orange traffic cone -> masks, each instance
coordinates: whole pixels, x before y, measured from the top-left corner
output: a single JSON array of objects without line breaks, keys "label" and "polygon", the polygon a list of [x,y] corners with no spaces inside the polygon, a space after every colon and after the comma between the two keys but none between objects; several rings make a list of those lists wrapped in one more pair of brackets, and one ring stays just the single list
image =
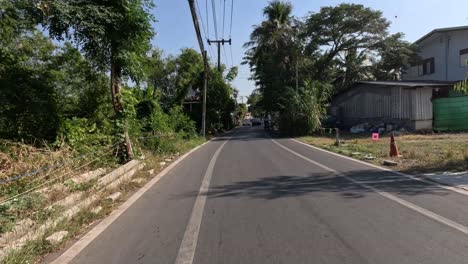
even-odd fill
[{"label": "orange traffic cone", "polygon": [[390,149],[390,157],[400,157],[400,156],[397,145],[394,138],[394,134],[392,132],[391,136]]}]

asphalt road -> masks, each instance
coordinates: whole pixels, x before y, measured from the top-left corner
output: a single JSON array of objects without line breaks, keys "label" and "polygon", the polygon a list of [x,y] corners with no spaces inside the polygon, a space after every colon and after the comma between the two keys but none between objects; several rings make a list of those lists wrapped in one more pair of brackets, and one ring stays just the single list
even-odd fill
[{"label": "asphalt road", "polygon": [[432,184],[414,180],[302,145],[289,139],[271,139],[259,128],[237,128],[223,137],[210,142],[186,158],[150,189],[73,259],[71,263],[171,263],[217,264],[222,263],[354,263],[358,264],[371,263],[435,263],[468,264],[468,196]]}]

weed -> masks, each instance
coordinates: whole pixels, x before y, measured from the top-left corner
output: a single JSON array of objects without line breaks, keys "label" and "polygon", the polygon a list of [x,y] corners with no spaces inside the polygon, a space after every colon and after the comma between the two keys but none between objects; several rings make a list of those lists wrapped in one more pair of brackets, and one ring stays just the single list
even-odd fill
[{"label": "weed", "polygon": [[446,158],[448,159],[452,159],[454,157],[454,153],[453,148],[452,150],[451,148],[447,150],[446,154]]},{"label": "weed", "polygon": [[[468,166],[468,147],[466,143],[468,140],[468,133],[457,133],[459,134],[415,135],[405,135],[399,136],[396,140],[403,158],[399,160],[399,164],[397,169],[409,172],[413,172],[417,171],[421,173],[437,171],[458,170],[465,170]],[[305,137],[298,139],[309,144],[325,148],[331,151],[337,152],[348,155],[354,152],[361,152],[363,155],[370,154],[377,158],[370,162],[377,164],[388,158],[389,144],[389,138],[386,136],[382,136],[379,141],[372,142],[367,135],[361,135],[342,133],[340,138],[347,142],[339,147],[332,146],[335,140],[334,136],[315,136]]]},{"label": "weed", "polygon": [[37,262],[39,256],[50,252],[54,248],[43,238],[33,241],[28,242],[24,247],[19,250],[14,251],[9,254],[3,259],[2,264],[32,264]]}]

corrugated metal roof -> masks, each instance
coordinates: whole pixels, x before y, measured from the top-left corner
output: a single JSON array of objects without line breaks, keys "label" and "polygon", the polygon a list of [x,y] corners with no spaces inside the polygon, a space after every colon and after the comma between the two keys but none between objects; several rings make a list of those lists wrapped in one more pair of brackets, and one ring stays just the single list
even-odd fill
[{"label": "corrugated metal roof", "polygon": [[433,87],[450,86],[457,82],[451,82],[431,81],[357,81],[359,82],[355,82],[355,84],[369,84],[382,85],[391,86],[410,87]]},{"label": "corrugated metal roof", "polygon": [[459,26],[457,27],[453,27],[441,28],[435,29],[425,35],[416,41],[415,44],[418,44],[433,34],[437,33],[441,33],[446,32],[453,31],[468,30],[468,26]]}]

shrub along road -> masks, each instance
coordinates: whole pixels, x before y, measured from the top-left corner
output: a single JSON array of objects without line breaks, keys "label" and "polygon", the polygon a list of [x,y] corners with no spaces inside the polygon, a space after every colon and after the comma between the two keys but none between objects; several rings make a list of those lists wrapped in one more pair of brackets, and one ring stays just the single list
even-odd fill
[{"label": "shrub along road", "polygon": [[55,263],[93,263],[338,263],[465,263],[468,258],[468,196],[461,191],[455,192],[437,185],[412,179],[305,146],[289,139],[271,139],[259,128],[246,127],[237,129],[223,137],[212,140],[180,162],[163,178],[146,192],[93,240],[86,241],[88,234],[80,241],[83,251],[72,245]]}]

